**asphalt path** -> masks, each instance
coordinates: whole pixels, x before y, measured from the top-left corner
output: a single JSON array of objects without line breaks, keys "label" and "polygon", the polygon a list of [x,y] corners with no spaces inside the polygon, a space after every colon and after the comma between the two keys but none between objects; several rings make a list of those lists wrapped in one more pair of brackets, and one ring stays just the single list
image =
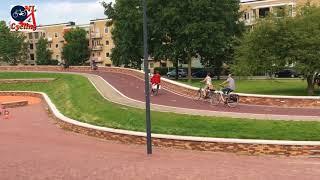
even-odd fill
[{"label": "asphalt path", "polygon": [[[289,108],[272,106],[254,105],[249,105],[239,104],[237,107],[233,108],[228,107],[222,104],[215,106],[211,106],[208,102],[202,101],[196,101],[190,98],[185,97],[161,88],[158,95],[151,97],[151,103],[161,105],[199,110],[203,110],[227,112],[247,113],[258,114],[288,115],[291,116],[320,116],[320,109],[312,108]],[[145,102],[144,81],[134,76],[129,75],[120,73],[108,72],[93,72],[100,76],[122,93],[129,98]]]}]

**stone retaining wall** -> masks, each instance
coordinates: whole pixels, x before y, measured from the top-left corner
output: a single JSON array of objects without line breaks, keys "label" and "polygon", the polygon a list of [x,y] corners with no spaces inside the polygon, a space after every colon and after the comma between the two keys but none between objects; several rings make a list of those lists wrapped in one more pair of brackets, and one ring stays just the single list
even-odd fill
[{"label": "stone retaining wall", "polygon": [[[284,107],[305,107],[320,108],[320,97],[305,97],[271,96],[249,95],[239,93],[240,97],[240,103],[254,105],[264,105]],[[64,72],[73,71],[88,72],[92,71],[89,66],[72,66],[68,69],[64,69],[58,66],[0,66],[0,71],[59,71]],[[162,86],[167,89],[178,94],[190,97],[194,97],[197,93],[197,89],[193,87],[172,81],[171,80],[163,79],[162,82]],[[122,73],[134,76],[144,80],[144,74],[140,71],[132,69],[125,68],[107,67],[99,67],[99,71],[111,72]]]},{"label": "stone retaining wall", "polygon": [[5,102],[1,103],[2,107],[7,108],[13,108],[17,107],[26,106],[28,105],[28,101],[24,100],[20,101]]},{"label": "stone retaining wall", "polygon": [[[310,142],[310,144],[304,142],[299,145],[299,141],[291,144],[286,141],[272,141],[268,144],[265,140],[261,140],[261,144],[258,140],[248,140],[244,143],[239,143],[240,140],[235,139],[233,140],[218,138],[210,138],[190,137],[176,136],[153,134],[153,138],[152,141],[154,146],[170,148],[176,148],[180,149],[204,151],[225,152],[253,155],[258,155],[262,154],[273,155],[296,156],[308,156],[319,155],[320,149],[320,142]],[[112,131],[104,130],[100,127],[94,126],[87,124],[79,125],[79,123],[73,123],[69,122],[68,118],[60,114],[51,103],[46,94],[34,92],[0,92],[0,95],[26,96],[38,97],[45,101],[49,107],[47,109],[49,114],[57,123],[63,129],[99,138],[118,141],[123,143],[132,144],[139,144],[144,145],[146,141],[144,133],[130,131],[120,132],[124,130],[121,130],[112,129]],[[225,140],[230,142],[220,142]],[[198,140],[189,140],[193,138]]]}]

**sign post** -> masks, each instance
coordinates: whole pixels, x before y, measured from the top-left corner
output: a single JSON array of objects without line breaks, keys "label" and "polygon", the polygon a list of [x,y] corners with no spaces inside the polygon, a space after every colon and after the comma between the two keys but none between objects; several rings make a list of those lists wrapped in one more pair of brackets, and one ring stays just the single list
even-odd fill
[{"label": "sign post", "polygon": [[144,50],[144,63],[145,81],[145,91],[146,109],[146,125],[147,143],[147,154],[152,154],[152,149],[151,130],[150,109],[150,97],[149,82],[149,78],[148,59],[148,51],[147,36],[148,38],[147,31],[147,17],[146,10],[147,12],[146,5],[146,0],[143,0],[143,32]]}]

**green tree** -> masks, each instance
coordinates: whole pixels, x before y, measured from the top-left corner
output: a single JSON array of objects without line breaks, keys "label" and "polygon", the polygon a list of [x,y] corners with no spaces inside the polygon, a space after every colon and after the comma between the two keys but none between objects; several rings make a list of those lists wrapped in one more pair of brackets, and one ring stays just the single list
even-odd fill
[{"label": "green tree", "polygon": [[[147,5],[150,51],[150,55],[157,60],[169,60],[173,61],[177,68],[178,62],[185,62],[189,64],[189,72],[188,70],[189,80],[191,77],[191,61],[192,57],[200,57],[203,63],[212,66],[218,63],[220,67],[230,56],[228,53],[232,52],[231,46],[235,35],[242,31],[242,24],[238,21],[240,16],[239,9],[239,0],[214,1],[210,0],[190,0],[186,1],[178,0],[174,1],[170,0],[148,0]],[[143,57],[142,24],[142,15],[141,0],[134,0],[130,1],[124,0],[116,0],[116,4],[113,7],[112,4],[103,3],[106,15],[113,20],[114,28],[112,32],[115,47],[112,52],[112,61],[117,65],[123,65],[130,67],[140,66]]]},{"label": "green tree", "polygon": [[126,67],[136,68],[137,69],[141,68],[141,65],[143,57],[143,33],[141,4],[141,0],[129,0],[131,1],[123,0],[116,0],[115,6],[112,6],[112,2],[108,4],[104,2],[102,4],[105,9],[105,13],[107,17],[111,19],[114,27],[111,32],[113,40],[115,46],[112,50],[111,55],[111,59],[114,65],[118,66],[123,65]]},{"label": "green tree", "polygon": [[320,7],[315,7],[308,5],[299,10],[296,17],[291,17],[277,18],[271,17],[258,23],[251,32],[247,33],[242,41],[241,46],[237,49],[236,62],[232,69],[236,70],[239,74],[251,75],[260,71],[269,72],[269,74],[273,74],[277,70],[282,68],[289,64],[293,63],[295,67],[304,77],[307,81],[307,90],[309,95],[314,95],[314,74],[320,70],[320,53],[319,49],[320,45],[320,37],[317,35],[320,34]]},{"label": "green tree", "polygon": [[9,28],[6,24],[5,21],[0,21],[0,61],[15,65],[19,63],[24,63],[27,57],[27,43],[25,43],[25,35],[19,32],[11,32]]},{"label": "green tree", "polygon": [[64,60],[67,65],[81,65],[83,64],[89,59],[90,53],[88,46],[88,40],[86,37],[86,32],[84,29],[77,28],[73,29],[72,29],[64,34],[64,38],[66,42],[66,43],[63,47],[62,55]]},{"label": "green tree", "polygon": [[185,57],[185,60],[188,64],[188,77],[191,81],[191,61],[192,57],[200,57],[203,65],[211,67],[216,66],[217,73],[220,74],[223,62],[231,61],[232,55],[235,36],[241,34],[243,28],[243,24],[239,22],[240,15],[239,10],[239,1],[235,0],[214,1],[210,0],[196,0],[182,1],[160,0],[154,0],[149,2],[149,15],[150,19],[151,43],[153,44],[152,53],[159,57],[165,57],[176,58],[178,52],[180,57]]},{"label": "green tree", "polygon": [[39,65],[51,65],[52,63],[52,53],[48,48],[47,50],[48,42],[48,41],[42,37],[38,40],[38,42],[36,46],[37,51],[36,52],[36,64]]}]

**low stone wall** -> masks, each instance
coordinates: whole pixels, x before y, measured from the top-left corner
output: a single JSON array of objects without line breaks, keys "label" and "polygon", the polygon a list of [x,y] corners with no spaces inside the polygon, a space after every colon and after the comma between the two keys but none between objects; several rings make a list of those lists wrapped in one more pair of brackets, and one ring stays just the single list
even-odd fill
[{"label": "low stone wall", "polygon": [[275,106],[282,107],[299,107],[304,108],[302,107],[315,108],[320,108],[320,97],[316,97],[312,99],[308,99],[311,97],[288,98],[284,97],[265,97],[251,96],[253,95],[248,96],[240,94],[240,103],[246,104],[263,105]]},{"label": "low stone wall", "polygon": [[[153,134],[152,142],[154,146],[170,148],[176,148],[180,149],[204,151],[225,152],[253,155],[258,155],[262,154],[273,155],[296,156],[307,156],[320,155],[320,142],[290,141],[278,141],[256,140],[222,139],[224,138],[205,138],[197,137],[177,136],[167,135]],[[63,129],[91,136],[109,140],[113,140],[128,144],[139,144],[143,145],[147,142],[143,132],[139,132],[129,131],[106,128],[99,127],[72,120],[62,115],[52,103],[46,94],[34,92],[0,92],[0,95],[27,96],[37,97],[40,98],[46,102],[48,106],[47,110],[49,114],[57,123]]]},{"label": "low stone wall", "polygon": [[[240,103],[254,105],[263,105],[285,107],[301,107],[316,108],[320,108],[320,97],[300,97],[278,96],[254,95],[250,95],[239,93],[240,97]],[[72,66],[68,69],[64,69],[58,66],[0,66],[0,71],[53,71],[66,72],[70,71],[85,72],[89,72],[93,70],[88,66]],[[166,79],[162,79],[162,85],[164,88],[181,95],[190,97],[194,97],[197,92],[197,88],[196,88]],[[99,67],[99,71],[111,72],[128,74],[139,78],[144,80],[144,74],[140,71],[132,69],[125,68],[109,67]]]},{"label": "low stone wall", "polygon": [[20,101],[6,102],[1,103],[2,107],[7,108],[13,108],[17,107],[26,106],[28,105],[28,101],[24,100]]}]

